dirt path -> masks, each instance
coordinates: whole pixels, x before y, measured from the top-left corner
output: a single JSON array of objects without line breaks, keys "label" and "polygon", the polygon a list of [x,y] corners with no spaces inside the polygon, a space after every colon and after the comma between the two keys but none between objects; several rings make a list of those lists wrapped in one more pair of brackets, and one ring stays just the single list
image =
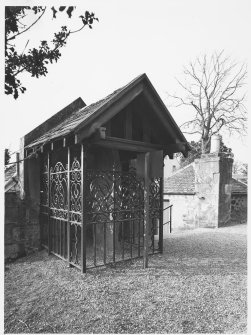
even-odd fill
[{"label": "dirt path", "polygon": [[8,265],[8,269],[5,274],[5,333],[148,333],[246,333],[246,276],[247,272],[246,255],[246,226],[233,226],[216,230],[200,230],[192,232],[171,234],[164,244],[165,250],[164,254],[150,257],[150,269],[142,270],[142,260],[138,260],[132,264],[126,263],[113,267],[91,270],[84,277],[76,269],[68,269],[64,262],[43,252],[27,257]]}]

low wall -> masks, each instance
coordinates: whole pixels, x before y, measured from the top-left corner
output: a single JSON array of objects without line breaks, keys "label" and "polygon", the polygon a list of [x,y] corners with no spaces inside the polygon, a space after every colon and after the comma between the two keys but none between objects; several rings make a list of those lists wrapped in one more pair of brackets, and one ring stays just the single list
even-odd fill
[{"label": "low wall", "polygon": [[[172,231],[179,230],[192,229],[197,228],[197,212],[196,208],[198,205],[197,197],[194,195],[186,194],[178,195],[164,194],[164,204],[168,205],[173,205],[172,210]],[[169,200],[169,202],[165,201]]]},{"label": "low wall", "polygon": [[6,192],[5,195],[5,250],[4,248],[5,255],[4,257],[6,261],[18,258],[26,255],[40,248],[40,228],[36,221],[32,219],[33,215],[30,211],[26,209],[26,205],[24,201],[20,199],[18,192]]}]

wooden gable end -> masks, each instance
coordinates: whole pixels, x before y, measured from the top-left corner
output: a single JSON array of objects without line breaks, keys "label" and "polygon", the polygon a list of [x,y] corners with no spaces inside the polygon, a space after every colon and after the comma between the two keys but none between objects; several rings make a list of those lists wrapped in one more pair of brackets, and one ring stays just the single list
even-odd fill
[{"label": "wooden gable end", "polygon": [[110,137],[122,138],[124,139],[142,142],[159,145],[165,145],[170,144],[175,142],[170,133],[168,133],[149,103],[145,98],[143,94],[138,95],[132,102],[119,112],[107,122],[102,125],[106,130],[106,135]]},{"label": "wooden gable end", "polygon": [[[143,152],[159,150],[163,150],[164,154],[168,154],[170,157],[175,152],[181,151],[186,154],[186,142],[180,142],[171,125],[166,126],[166,120],[164,122],[156,111],[157,107],[152,105],[152,102],[146,98],[146,92],[142,93],[138,95],[129,103],[106,122],[103,123],[94,137],[94,141],[99,145],[132,151]],[[100,129],[102,129],[102,134],[100,133]]]}]

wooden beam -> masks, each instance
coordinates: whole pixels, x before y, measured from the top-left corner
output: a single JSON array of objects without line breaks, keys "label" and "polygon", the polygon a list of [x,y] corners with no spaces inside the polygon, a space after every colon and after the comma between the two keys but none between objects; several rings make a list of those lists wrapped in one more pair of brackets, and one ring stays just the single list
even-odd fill
[{"label": "wooden beam", "polygon": [[148,259],[149,239],[149,226],[150,222],[149,213],[149,170],[150,158],[150,154],[148,151],[145,155],[144,160],[144,209],[144,228],[143,255],[143,267],[144,269],[148,267]]},{"label": "wooden beam", "polygon": [[164,144],[155,144],[147,142],[136,141],[122,138],[112,137],[107,136],[105,139],[94,139],[89,142],[92,144],[110,148],[138,152],[144,152],[160,150],[164,150],[165,154],[171,155],[172,154],[178,152],[182,152],[184,151],[186,147],[186,143]]},{"label": "wooden beam", "polygon": [[157,150],[162,150],[164,146],[160,145],[130,140],[122,138],[110,137],[106,137],[106,139],[102,140],[101,139],[97,140],[94,139],[91,143],[97,145],[110,148],[124,150],[138,152],[145,152]]}]

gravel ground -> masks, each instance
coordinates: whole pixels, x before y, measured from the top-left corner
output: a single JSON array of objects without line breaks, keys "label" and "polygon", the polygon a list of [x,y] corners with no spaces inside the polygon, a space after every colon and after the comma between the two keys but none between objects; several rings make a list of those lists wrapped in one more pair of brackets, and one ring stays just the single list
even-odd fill
[{"label": "gravel ground", "polygon": [[83,277],[77,269],[67,268],[65,263],[53,256],[48,256],[44,250],[7,265],[5,273],[5,333],[246,333],[247,294],[246,227],[242,225],[214,230],[198,230],[191,232],[173,233],[165,241],[165,254],[151,256],[148,269],[142,270],[142,259],[109,267],[90,270]]}]

